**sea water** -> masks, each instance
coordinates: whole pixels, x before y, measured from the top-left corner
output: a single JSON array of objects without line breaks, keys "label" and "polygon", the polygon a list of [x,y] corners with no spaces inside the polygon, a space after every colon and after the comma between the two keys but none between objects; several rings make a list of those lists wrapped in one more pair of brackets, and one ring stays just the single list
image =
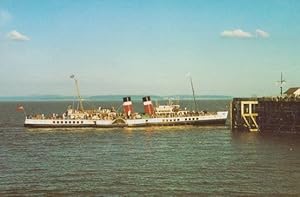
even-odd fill
[{"label": "sea water", "polygon": [[[16,111],[17,104],[23,104],[27,113],[42,113],[47,114],[64,112],[67,106],[73,103],[67,102],[0,102],[0,196],[35,195],[108,196],[140,196],[144,195],[157,196],[204,196],[209,195],[216,196],[247,196],[300,195],[300,136],[291,134],[265,134],[254,132],[231,132],[228,125],[216,127],[197,127],[193,126],[134,128],[100,129],[96,128],[72,129],[29,129],[23,127],[24,114]],[[198,107],[205,110],[228,110],[229,101],[199,101]],[[121,109],[121,102],[94,102],[86,107],[111,106]],[[193,102],[188,101],[179,103],[184,106],[193,107]],[[135,110],[142,110],[142,105],[136,103]]]}]

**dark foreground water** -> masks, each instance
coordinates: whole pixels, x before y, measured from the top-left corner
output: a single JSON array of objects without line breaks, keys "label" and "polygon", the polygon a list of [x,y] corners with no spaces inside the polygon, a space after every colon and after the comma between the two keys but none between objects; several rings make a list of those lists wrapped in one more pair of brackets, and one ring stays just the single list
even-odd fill
[{"label": "dark foreground water", "polygon": [[[75,196],[140,196],[144,195],[159,196],[207,196],[236,196],[251,195],[255,196],[300,195],[300,136],[294,135],[279,135],[252,133],[232,133],[228,127],[169,127],[161,128],[157,127],[132,129],[23,129],[23,115],[15,111],[17,103],[2,103],[0,105],[0,196],[32,195]],[[63,112],[67,102],[29,102],[23,103],[26,109],[32,113],[37,112]],[[200,103],[208,109],[225,109],[228,101],[204,101]],[[112,105],[117,103],[100,103],[104,105]]]}]

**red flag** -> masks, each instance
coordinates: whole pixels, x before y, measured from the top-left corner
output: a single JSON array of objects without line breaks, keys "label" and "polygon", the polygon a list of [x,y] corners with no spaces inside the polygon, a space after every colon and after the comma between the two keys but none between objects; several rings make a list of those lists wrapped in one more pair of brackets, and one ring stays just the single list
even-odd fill
[{"label": "red flag", "polygon": [[24,111],[24,107],[21,105],[20,104],[17,108],[17,111]]}]

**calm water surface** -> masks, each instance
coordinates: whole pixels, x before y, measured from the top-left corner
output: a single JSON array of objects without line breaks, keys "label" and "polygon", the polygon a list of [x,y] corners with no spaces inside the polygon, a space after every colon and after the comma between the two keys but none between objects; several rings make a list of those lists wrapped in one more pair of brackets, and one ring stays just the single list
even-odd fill
[{"label": "calm water surface", "polygon": [[[1,102],[0,107],[0,195],[60,195],[64,195],[137,196],[145,195],[158,196],[175,195],[184,196],[214,195],[225,196],[247,196],[300,195],[300,136],[294,135],[278,135],[251,133],[232,133],[227,126],[221,127],[157,127],[133,129],[29,129],[23,128],[24,116],[16,111],[16,102]],[[49,112],[62,113],[69,102],[28,102],[23,104],[29,113]],[[226,109],[227,101],[201,101],[202,106],[209,110]],[[92,105],[99,105],[115,106],[120,103],[93,103]]]}]

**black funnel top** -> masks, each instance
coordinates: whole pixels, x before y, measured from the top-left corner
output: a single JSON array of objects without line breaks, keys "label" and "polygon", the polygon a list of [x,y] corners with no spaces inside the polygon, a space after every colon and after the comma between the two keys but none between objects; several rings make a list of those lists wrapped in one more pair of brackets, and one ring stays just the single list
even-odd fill
[{"label": "black funnel top", "polygon": [[123,102],[131,101],[131,97],[124,97],[123,100]]},{"label": "black funnel top", "polygon": [[151,100],[150,96],[146,96],[144,97],[143,98],[143,102],[147,101],[151,101]]}]

